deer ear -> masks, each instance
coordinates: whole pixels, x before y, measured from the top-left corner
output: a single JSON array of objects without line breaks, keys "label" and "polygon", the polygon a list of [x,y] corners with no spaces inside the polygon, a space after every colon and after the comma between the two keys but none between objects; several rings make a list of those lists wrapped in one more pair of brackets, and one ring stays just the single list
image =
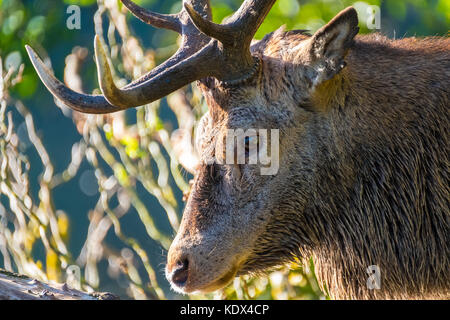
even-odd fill
[{"label": "deer ear", "polygon": [[327,24],[317,31],[310,39],[309,53],[312,64],[319,66],[320,73],[324,73],[320,77],[322,81],[330,79],[345,67],[344,59],[355,37],[359,30],[357,12],[353,7],[349,7],[342,11]]}]

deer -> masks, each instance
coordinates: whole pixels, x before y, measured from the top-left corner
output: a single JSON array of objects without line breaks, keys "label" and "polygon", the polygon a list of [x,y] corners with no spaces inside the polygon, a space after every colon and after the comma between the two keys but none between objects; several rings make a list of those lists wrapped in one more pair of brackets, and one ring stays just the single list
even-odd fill
[{"label": "deer", "polygon": [[[176,14],[159,14],[143,8],[128,0],[121,0],[128,10],[145,23],[177,32],[181,35],[181,46],[173,56],[138,79],[121,88],[115,85],[105,51],[99,38],[95,38],[95,54],[101,95],[90,95],[73,91],[56,79],[31,47],[26,48],[39,77],[52,94],[70,108],[83,113],[104,114],[141,106],[161,98],[195,81],[209,108],[198,124],[196,146],[200,158],[185,206],[180,227],[169,249],[165,273],[174,290],[183,294],[218,290],[240,275],[259,275],[297,259],[304,262],[312,259],[319,284],[333,299],[446,299],[450,298],[449,179],[449,150],[450,42],[448,37],[435,37],[390,39],[378,33],[359,35],[357,11],[352,7],[346,8],[313,34],[300,30],[287,31],[282,27],[259,40],[252,39],[276,0],[245,0],[235,13],[220,24],[212,22],[210,2],[206,0],[183,0],[182,10]],[[279,130],[278,149],[279,170],[273,175],[261,175],[260,164],[211,162],[204,160],[220,156],[216,144],[226,138],[229,131],[238,129],[263,128]],[[369,286],[370,270],[376,270],[380,286]],[[244,140],[245,146],[259,141],[259,135]]]}]

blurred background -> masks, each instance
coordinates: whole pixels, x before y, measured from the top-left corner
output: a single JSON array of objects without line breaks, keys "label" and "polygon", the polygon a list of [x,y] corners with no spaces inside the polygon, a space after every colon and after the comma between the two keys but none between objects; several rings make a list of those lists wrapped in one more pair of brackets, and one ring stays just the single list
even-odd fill
[{"label": "blurred background", "polygon": [[[136,109],[104,116],[88,116],[73,112],[53,99],[38,78],[24,49],[25,44],[31,45],[54,71],[56,76],[75,90],[91,93],[98,92],[96,69],[93,57],[93,40],[96,33],[108,44],[117,84],[123,85],[138,77],[166,59],[177,50],[177,34],[146,25],[134,17],[117,0],[66,0],[62,1],[0,0],[0,268],[25,274],[46,281],[68,282],[71,286],[85,290],[110,291],[126,299],[327,299],[326,288],[320,290],[314,275],[314,265],[302,266],[295,263],[258,278],[239,277],[225,289],[205,296],[180,296],[171,291],[164,275],[164,265],[168,248],[180,221],[184,204],[182,195],[188,191],[196,156],[191,143],[196,122],[206,110],[206,105],[194,85],[179,91],[162,100]],[[450,24],[450,0],[361,1],[305,0],[278,0],[256,35],[259,39],[284,24],[289,29],[307,29],[314,32],[347,6],[354,5],[359,13],[361,33],[380,32],[390,37],[423,36],[447,36]],[[137,4],[160,13],[175,13],[181,9],[181,0],[135,0]],[[214,22],[220,22],[240,7],[241,0],[212,0]]]}]

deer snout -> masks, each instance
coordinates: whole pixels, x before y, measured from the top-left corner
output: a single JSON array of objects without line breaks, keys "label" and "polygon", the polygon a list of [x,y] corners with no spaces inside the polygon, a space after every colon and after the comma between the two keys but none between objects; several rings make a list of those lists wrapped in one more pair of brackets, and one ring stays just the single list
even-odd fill
[{"label": "deer snout", "polygon": [[169,250],[168,254],[168,258],[166,268],[166,276],[167,280],[171,283],[173,289],[182,293],[186,292],[186,288],[189,281],[190,276],[193,266],[191,255],[188,254],[186,249],[181,246],[177,245],[172,245]]},{"label": "deer snout", "polygon": [[188,293],[201,292],[205,293],[214,291],[224,286],[232,280],[237,271],[237,265],[233,263],[233,259],[226,259],[231,256],[217,248],[213,250],[214,247],[207,244],[187,245],[181,240],[175,239],[168,253],[168,258],[166,268],[166,278],[171,284],[173,290],[184,294]]},{"label": "deer snout", "polygon": [[178,288],[182,289],[185,288],[189,277],[189,259],[187,258],[181,258],[177,260],[176,260],[175,264],[172,268],[169,264],[167,270],[167,276],[169,281]]}]

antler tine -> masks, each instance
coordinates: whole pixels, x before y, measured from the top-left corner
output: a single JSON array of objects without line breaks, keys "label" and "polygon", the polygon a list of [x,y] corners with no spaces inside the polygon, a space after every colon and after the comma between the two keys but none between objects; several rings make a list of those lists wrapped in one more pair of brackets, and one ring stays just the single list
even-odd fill
[{"label": "antler tine", "polygon": [[185,1],[184,6],[185,10],[187,11],[190,17],[197,28],[206,35],[210,37],[218,40],[224,44],[231,45],[235,42],[235,37],[230,26],[226,25],[217,24],[209,20],[204,17],[199,13],[189,4]]},{"label": "antler tine", "polygon": [[216,24],[204,17],[195,10],[187,3],[184,4],[186,10],[194,23],[199,30],[205,34],[213,38],[218,40],[225,45],[236,46],[249,45],[254,35],[264,20],[276,0],[246,0],[241,6],[239,10],[230,18],[226,24]]},{"label": "antler tine", "polygon": [[120,0],[123,4],[132,14],[145,23],[146,23],[158,28],[168,29],[182,34],[182,27],[180,19],[178,14],[159,14],[143,8],[139,6],[133,2],[129,0]]},{"label": "antler tine", "polygon": [[26,49],[33,65],[43,83],[52,94],[72,109],[80,112],[96,114],[102,114],[114,112],[122,110],[122,108],[109,104],[103,96],[99,95],[91,95],[78,93],[65,86],[62,82],[55,78],[51,72],[30,46],[26,45]]},{"label": "antler tine", "polygon": [[277,0],[246,0],[241,6],[239,10],[235,13],[231,19],[230,23],[238,30],[246,30],[243,32],[244,37],[247,42],[251,42],[252,39],[267,15],[276,1]]}]

